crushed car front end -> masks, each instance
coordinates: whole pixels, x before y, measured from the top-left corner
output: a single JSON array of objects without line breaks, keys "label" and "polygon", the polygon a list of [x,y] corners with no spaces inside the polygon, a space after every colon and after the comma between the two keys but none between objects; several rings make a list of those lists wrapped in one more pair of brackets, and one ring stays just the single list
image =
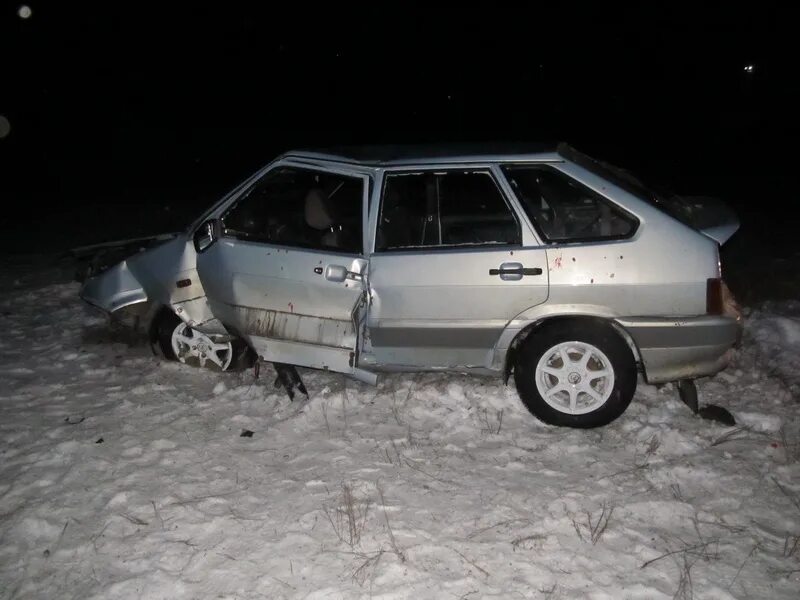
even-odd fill
[{"label": "crushed car front end", "polygon": [[196,328],[218,333],[224,333],[209,311],[205,297],[205,293],[196,271],[196,255],[191,241],[184,235],[176,235],[149,248],[138,251],[114,264],[89,275],[83,283],[80,295],[83,300],[106,313],[114,319],[147,331],[158,310],[168,309],[189,325]]}]

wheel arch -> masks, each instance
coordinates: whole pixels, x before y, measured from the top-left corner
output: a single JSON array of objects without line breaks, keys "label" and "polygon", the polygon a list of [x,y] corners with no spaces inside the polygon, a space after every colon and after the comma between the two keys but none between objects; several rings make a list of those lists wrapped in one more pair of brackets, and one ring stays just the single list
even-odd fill
[{"label": "wheel arch", "polygon": [[503,380],[506,384],[513,371],[518,349],[527,338],[543,328],[555,326],[560,323],[579,322],[590,323],[595,326],[605,327],[613,331],[624,340],[631,351],[638,367],[644,369],[640,351],[630,334],[614,318],[582,313],[571,313],[569,314],[557,314],[542,316],[525,325],[513,338],[504,357],[503,372]]}]

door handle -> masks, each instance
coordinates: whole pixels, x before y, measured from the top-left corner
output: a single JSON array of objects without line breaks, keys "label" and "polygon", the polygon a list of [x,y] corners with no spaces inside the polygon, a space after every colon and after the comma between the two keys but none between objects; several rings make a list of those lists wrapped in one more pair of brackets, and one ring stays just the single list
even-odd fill
[{"label": "door handle", "polygon": [[503,269],[505,268],[495,269],[490,269],[489,272],[490,275],[523,275],[533,276],[542,274],[542,268],[525,268],[519,267],[521,268]]},{"label": "door handle", "polygon": [[489,275],[498,276],[503,280],[518,280],[525,276],[534,276],[542,274],[542,269],[537,267],[535,268],[525,268],[521,263],[502,263],[499,268],[489,270]]}]

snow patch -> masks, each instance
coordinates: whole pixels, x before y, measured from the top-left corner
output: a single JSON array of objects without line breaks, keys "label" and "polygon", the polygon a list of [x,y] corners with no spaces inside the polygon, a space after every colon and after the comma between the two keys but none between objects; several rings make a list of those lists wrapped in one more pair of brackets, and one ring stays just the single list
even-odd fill
[{"label": "snow patch", "polygon": [[[796,556],[784,556],[784,540],[800,533],[800,517],[790,495],[799,493],[800,463],[792,452],[800,437],[800,404],[786,392],[797,374],[783,368],[798,356],[795,305],[764,307],[750,315],[747,334],[731,369],[698,383],[702,402],[726,406],[744,427],[727,428],[698,419],[678,400],[673,387],[640,385],[630,409],[611,426],[584,432],[541,425],[525,409],[512,386],[493,379],[431,373],[385,375],[374,388],[331,373],[301,370],[312,398],[291,402],[265,377],[254,381],[251,372],[220,374],[154,360],[144,349],[95,340],[100,321],[76,296],[77,286],[68,283],[39,290],[1,290],[0,301],[8,312],[0,389],[0,578],[13,597],[149,598],[250,597],[285,598],[673,598],[679,590],[683,548],[689,547],[694,598],[797,597]],[[713,554],[701,559],[702,543],[714,540]],[[242,428],[255,432],[252,438],[240,438]]]},{"label": "snow patch", "polygon": [[779,431],[782,425],[782,419],[777,415],[766,414],[753,412],[737,411],[735,415],[738,424],[748,427],[754,431],[767,432],[775,432]]}]

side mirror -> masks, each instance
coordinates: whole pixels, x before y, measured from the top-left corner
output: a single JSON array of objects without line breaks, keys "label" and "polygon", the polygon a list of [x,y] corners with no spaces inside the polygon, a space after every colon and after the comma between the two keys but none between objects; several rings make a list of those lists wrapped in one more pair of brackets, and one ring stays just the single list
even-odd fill
[{"label": "side mirror", "polygon": [[218,220],[212,219],[204,222],[195,232],[193,237],[194,247],[199,254],[209,248],[216,240],[220,234],[220,225]]},{"label": "side mirror", "polygon": [[325,272],[325,277],[328,281],[337,282],[343,282],[347,277],[348,271],[346,267],[338,265],[327,265]]},{"label": "side mirror", "polygon": [[328,265],[325,270],[325,277],[328,281],[337,282],[342,282],[346,280],[362,281],[362,275],[358,273],[349,271],[346,266],[338,265]]}]

